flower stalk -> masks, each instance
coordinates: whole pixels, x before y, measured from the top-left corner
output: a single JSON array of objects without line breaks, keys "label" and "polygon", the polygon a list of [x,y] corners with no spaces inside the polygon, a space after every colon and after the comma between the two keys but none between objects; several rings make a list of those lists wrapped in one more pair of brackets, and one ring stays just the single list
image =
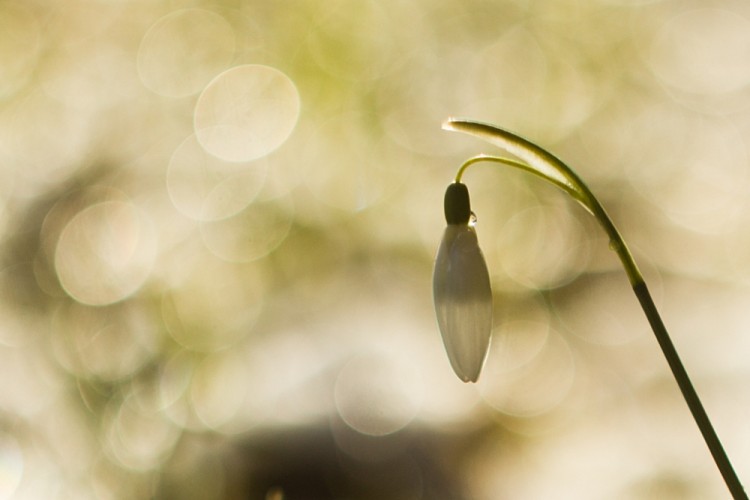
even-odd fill
[{"label": "flower stalk", "polygon": [[459,168],[455,181],[459,183],[465,170],[473,164],[484,161],[494,162],[523,170],[543,179],[560,188],[585,207],[597,220],[609,237],[611,247],[617,254],[624,268],[633,289],[653,331],[681,392],[729,490],[735,500],[748,500],[747,495],[716,433],[678,354],[651,296],[644,279],[626,243],[600,203],[587,186],[572,169],[551,153],[533,143],[510,132],[488,124],[468,120],[450,119],[443,124],[443,129],[466,133],[485,140],[503,149],[518,159],[481,155],[469,159]]}]

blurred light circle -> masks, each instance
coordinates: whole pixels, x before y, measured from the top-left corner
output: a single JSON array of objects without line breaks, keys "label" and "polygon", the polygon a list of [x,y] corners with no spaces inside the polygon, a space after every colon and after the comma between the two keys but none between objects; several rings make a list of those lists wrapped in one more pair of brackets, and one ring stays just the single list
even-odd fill
[{"label": "blurred light circle", "polygon": [[190,8],[173,12],[161,18],[147,31],[142,40],[138,52],[137,61],[138,71],[143,84],[152,91],[162,96],[178,98],[198,93],[216,74],[226,68],[233,58],[235,49],[235,37],[232,27],[222,16],[210,11],[194,8]]},{"label": "blurred light circle", "polygon": [[403,428],[413,420],[420,408],[423,397],[423,388],[417,370],[404,361],[373,355],[355,357],[349,361],[339,373],[336,382],[334,392],[336,408],[343,421],[353,429],[363,434],[374,436],[381,436],[393,433]]},{"label": "blurred light circle", "polygon": [[581,273],[589,257],[589,250],[582,226],[567,211],[558,207],[538,205],[521,211],[511,217],[503,227],[497,240],[497,254],[502,256],[502,267],[506,274],[520,284],[532,288],[552,288],[561,286],[571,281]]},{"label": "blurred light circle", "polygon": [[190,351],[180,350],[169,357],[162,365],[159,376],[159,398],[162,409],[173,405],[179,400],[183,398],[188,388],[194,372],[196,363]]},{"label": "blurred light circle", "polygon": [[120,201],[106,201],[86,208],[73,217],[62,231],[55,250],[55,267],[61,286],[72,297],[82,303],[92,305],[103,305],[123,300],[139,289],[151,273],[156,253],[155,233],[150,220],[131,203]]},{"label": "blurred light circle", "polygon": [[290,202],[286,198],[272,202],[254,203],[236,215],[217,221],[204,223],[201,227],[201,232],[205,245],[214,255],[229,262],[249,262],[262,258],[277,248],[288,236],[294,218],[293,209]]},{"label": "blurred light circle", "polygon": [[140,471],[157,469],[168,456],[180,435],[180,430],[160,413],[147,410],[140,407],[132,396],[128,396],[124,401],[113,400],[106,410],[103,419],[103,426],[106,431],[105,440],[105,450],[122,465],[127,468]]},{"label": "blurred light circle", "polygon": [[747,56],[750,51],[750,20],[729,10],[716,8],[699,8],[680,13],[669,19],[661,28],[648,54],[648,58],[652,71],[668,86],[692,93],[707,94],[731,92],[742,89],[750,83],[750,67],[747,63]]},{"label": "blurred light circle", "polygon": [[0,500],[7,500],[14,498],[14,494],[20,483],[23,475],[24,467],[24,459],[23,452],[17,440],[8,434],[0,433]]},{"label": "blurred light circle", "polygon": [[[616,299],[628,295],[630,291],[628,283],[615,279],[609,279],[606,275],[600,278],[586,279],[583,286],[570,298],[563,296],[552,301],[556,315],[571,333],[584,340],[593,344],[615,346],[626,344],[644,335],[646,331],[641,323],[640,310],[630,302]],[[650,289],[655,289],[656,274],[649,273]]]},{"label": "blurred light circle", "polygon": [[249,391],[248,368],[241,358],[234,353],[224,353],[220,355],[207,357],[198,366],[193,376],[190,393],[192,405],[197,416],[208,428],[221,430],[222,426],[235,417],[244,403]]},{"label": "blurred light circle", "polygon": [[162,316],[167,329],[174,340],[184,347],[196,351],[216,351],[233,345],[251,332],[262,309],[265,284],[258,269],[253,266],[239,266],[209,256],[191,269],[185,269],[185,279],[164,293],[162,303]]},{"label": "blurred light circle", "polygon": [[57,360],[70,372],[83,378],[94,377],[100,380],[109,381],[121,379],[134,373],[150,360],[157,350],[159,342],[156,329],[150,318],[143,309],[134,304],[126,303],[104,308],[90,308],[77,303],[63,305],[57,312],[53,321],[57,334],[52,337],[52,344]]},{"label": "blurred light circle", "polygon": [[25,84],[32,75],[37,65],[41,41],[39,25],[34,15],[19,2],[11,3],[7,2],[0,5],[0,57],[0,100],[13,94]]},{"label": "blurred light circle", "polygon": [[[514,323],[516,330],[506,335],[530,336],[532,340],[520,342],[493,342],[480,384],[482,398],[490,405],[502,413],[520,417],[531,417],[551,411],[563,402],[570,392],[574,381],[576,372],[573,356],[565,339],[557,333],[550,330],[547,324],[518,321]],[[521,362],[512,361],[516,353],[520,354]],[[539,342],[543,342],[541,350]]]},{"label": "blurred light circle", "polygon": [[170,160],[167,173],[167,187],[172,202],[182,213],[195,220],[215,220],[232,216],[246,207],[254,200],[264,183],[266,170],[263,164],[245,164],[229,163],[207,153],[200,145],[192,134],[175,150]]},{"label": "blurred light circle", "polygon": [[546,345],[550,335],[550,328],[548,323],[530,320],[511,320],[503,323],[499,332],[493,333],[493,343],[492,362],[498,364],[501,370],[508,371],[520,368],[535,359]]},{"label": "blurred light circle", "polygon": [[194,120],[195,133],[201,146],[212,155],[227,161],[249,161],[267,155],[283,144],[295,128],[300,112],[300,99],[296,86],[289,77],[277,69],[268,66],[251,64],[232,68],[222,73],[209,83],[200,96],[195,107]]},{"label": "blurred light circle", "polygon": [[172,354],[163,364],[159,374],[159,381],[157,390],[158,408],[169,420],[182,429],[199,432],[204,431],[206,427],[205,423],[196,416],[189,397],[189,389],[200,359],[194,352],[182,349]]}]

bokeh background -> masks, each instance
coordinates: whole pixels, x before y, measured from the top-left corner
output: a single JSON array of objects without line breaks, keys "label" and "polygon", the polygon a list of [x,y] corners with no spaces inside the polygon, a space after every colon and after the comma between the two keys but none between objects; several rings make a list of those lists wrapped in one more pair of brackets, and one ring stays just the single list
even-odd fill
[{"label": "bokeh background", "polygon": [[729,496],[612,252],[595,222],[561,193],[530,176],[493,165],[475,165],[466,175],[495,292],[496,317],[492,349],[478,385],[465,385],[452,373],[436,327],[431,299],[431,264],[443,230],[442,195],[463,159],[480,152],[497,153],[490,145],[439,129],[444,118],[457,115],[496,123],[538,141],[574,166],[609,210],[638,259],[694,383],[741,478],[750,484],[750,180],[750,4],[738,1],[304,0],[1,0],[0,16],[0,499],[602,499],[703,499]]}]

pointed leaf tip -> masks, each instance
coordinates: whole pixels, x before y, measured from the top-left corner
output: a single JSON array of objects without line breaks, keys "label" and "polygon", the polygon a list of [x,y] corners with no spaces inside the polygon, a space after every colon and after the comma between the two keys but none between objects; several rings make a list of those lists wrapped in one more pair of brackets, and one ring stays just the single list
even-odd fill
[{"label": "pointed leaf tip", "polygon": [[441,127],[444,130],[452,130],[453,128],[452,123],[455,119],[451,117],[442,122]]}]

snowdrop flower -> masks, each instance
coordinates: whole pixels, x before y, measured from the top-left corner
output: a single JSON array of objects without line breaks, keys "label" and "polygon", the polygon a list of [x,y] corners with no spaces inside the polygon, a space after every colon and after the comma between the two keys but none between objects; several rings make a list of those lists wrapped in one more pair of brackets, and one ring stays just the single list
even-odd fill
[{"label": "snowdrop flower", "polygon": [[463,381],[476,381],[489,345],[491,322],[491,294],[487,270],[472,226],[469,222],[471,215],[468,191],[460,182],[463,172],[472,164],[487,161],[524,170],[558,187],[584,206],[598,221],[609,237],[611,247],[619,257],[677,383],[730,492],[735,500],[748,500],[748,496],[723,447],[680,359],[637,265],[624,240],[600,203],[588,187],[571,168],[551,153],[528,140],[493,125],[469,120],[450,119],[443,124],[446,130],[463,132],[485,140],[504,149],[518,159],[484,155],[476,156],[465,161],[459,169],[454,182],[446,191],[445,202],[446,217],[448,224],[436,259],[434,275],[434,296],[439,325],[450,361],[456,373]]},{"label": "snowdrop flower", "polygon": [[433,295],[439,328],[451,364],[458,377],[465,382],[476,382],[478,378],[488,350],[492,325],[492,299],[489,275],[472,222],[468,190],[464,184],[456,182],[449,185],[445,195],[445,213],[447,224],[436,258],[433,277]]}]

